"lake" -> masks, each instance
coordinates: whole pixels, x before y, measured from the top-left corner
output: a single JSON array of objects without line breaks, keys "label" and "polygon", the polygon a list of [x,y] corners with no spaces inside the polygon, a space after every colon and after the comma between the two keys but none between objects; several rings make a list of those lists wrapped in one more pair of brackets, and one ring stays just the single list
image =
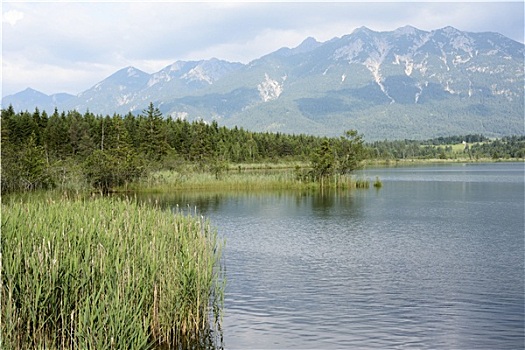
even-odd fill
[{"label": "lake", "polygon": [[361,171],[357,176],[383,180],[383,188],[362,190],[321,192],[276,192],[185,194],[162,198],[173,205],[196,207],[197,212],[209,218],[226,240],[224,253],[227,281],[223,327],[225,349],[322,349],[361,348],[524,349],[524,163],[495,163],[491,164],[459,164],[369,169]]}]

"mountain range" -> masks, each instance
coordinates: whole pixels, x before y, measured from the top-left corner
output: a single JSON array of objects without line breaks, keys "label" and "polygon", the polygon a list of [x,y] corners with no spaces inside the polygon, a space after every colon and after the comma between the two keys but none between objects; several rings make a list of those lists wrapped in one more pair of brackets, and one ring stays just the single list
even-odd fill
[{"label": "mountain range", "polygon": [[90,111],[97,114],[139,114],[152,102],[168,117],[192,120],[217,121],[219,125],[243,127],[247,130],[334,136],[341,136],[346,129],[357,129],[367,140],[390,139],[423,139],[443,136],[479,133],[492,137],[524,134],[524,45],[497,33],[471,33],[448,27],[426,32],[406,25],[393,31],[377,32],[362,26],[347,35],[324,42],[308,38],[295,48],[283,48],[245,64],[213,59],[198,61],[178,61],[153,74],[131,67],[123,68],[79,95],[57,94],[49,96],[29,88],[2,100],[2,107],[12,104],[15,110],[66,110]]}]

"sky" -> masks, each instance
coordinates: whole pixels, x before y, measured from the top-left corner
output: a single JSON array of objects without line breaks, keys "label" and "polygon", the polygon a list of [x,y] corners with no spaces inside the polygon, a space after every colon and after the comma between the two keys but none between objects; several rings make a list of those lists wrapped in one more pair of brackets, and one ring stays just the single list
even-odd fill
[{"label": "sky", "polygon": [[148,73],[154,73],[178,60],[198,60],[214,58],[246,63],[283,47],[296,47],[309,36],[322,42],[351,33],[354,29],[364,26],[376,31],[391,31],[406,25],[429,31],[449,26],[468,32],[497,32],[519,42],[524,43],[524,4],[522,0],[510,2],[495,1],[489,2],[397,2],[393,1],[381,2],[257,2],[247,1],[237,2],[113,1],[1,1],[2,7],[2,97],[18,92],[30,87],[46,94],[65,92],[75,94],[85,91],[121,68],[133,66]]}]

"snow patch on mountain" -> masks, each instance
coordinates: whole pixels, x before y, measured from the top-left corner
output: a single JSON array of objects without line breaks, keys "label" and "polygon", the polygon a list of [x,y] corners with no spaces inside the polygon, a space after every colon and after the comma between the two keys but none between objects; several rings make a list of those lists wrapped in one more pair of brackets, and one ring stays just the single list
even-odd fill
[{"label": "snow patch on mountain", "polygon": [[168,82],[171,80],[171,76],[165,71],[163,70],[152,75],[152,76],[147,83],[147,86],[148,88],[156,84],[164,82]]},{"label": "snow patch on mountain", "polygon": [[261,99],[266,102],[277,99],[281,95],[283,91],[283,84],[280,84],[278,81],[271,79],[267,73],[265,73],[265,80],[257,86]]},{"label": "snow patch on mountain", "polygon": [[471,57],[467,57],[465,58],[459,55],[458,55],[454,57],[452,61],[453,65],[456,66],[467,63],[468,62],[471,60]]},{"label": "snow patch on mountain", "polygon": [[395,101],[388,93],[383,83],[383,79],[380,72],[380,63],[375,61],[371,59],[367,59],[364,64],[368,70],[372,73],[374,80],[388,99],[390,99],[391,103],[395,103]]},{"label": "snow patch on mountain", "polygon": [[417,29],[409,25],[405,25],[407,26],[401,27],[399,28],[394,31],[394,35],[397,36],[411,36],[416,35],[417,31]]},{"label": "snow patch on mountain", "polygon": [[442,56],[437,57],[445,64],[445,65],[447,72],[450,71],[450,66],[449,68],[447,56],[441,44],[441,50]]},{"label": "snow patch on mountain", "polygon": [[192,69],[187,73],[181,76],[183,77],[180,78],[190,81],[201,81],[206,82],[211,85],[213,83],[213,79],[209,76],[207,74],[203,67],[200,65],[198,65]]},{"label": "snow patch on mountain", "polygon": [[419,83],[415,85],[417,87],[419,91],[415,94],[415,104],[417,104],[421,95],[423,92],[423,85],[426,87],[427,85],[428,87],[428,82],[425,82],[424,84]]},{"label": "snow patch on mountain", "polygon": [[117,104],[118,106],[122,106],[131,102],[132,98],[131,99],[132,95],[130,94],[125,94],[127,95],[122,95],[117,97]]},{"label": "snow patch on mountain", "polygon": [[138,77],[139,75],[135,68],[131,67],[128,67],[127,72],[128,77]]},{"label": "snow patch on mountain", "polygon": [[384,40],[374,38],[374,45],[375,49],[363,63],[367,69],[371,72],[375,82],[376,82],[386,97],[390,99],[391,103],[395,103],[395,101],[388,93],[383,83],[383,78],[380,71],[381,65],[384,61],[390,50],[391,46]]},{"label": "snow patch on mountain", "polygon": [[473,54],[473,47],[472,49],[473,42],[471,38],[463,35],[459,35],[451,40],[451,44],[453,48],[457,50],[461,50],[467,52],[472,58]]},{"label": "snow patch on mountain", "polygon": [[336,50],[335,51],[333,57],[336,60],[343,59],[347,60],[351,62],[362,52],[364,48],[364,44],[362,40],[361,39],[357,39],[351,43]]},{"label": "snow patch on mountain", "polygon": [[410,55],[400,55],[394,54],[395,59],[393,63],[394,64],[399,65],[403,62],[405,66],[405,70],[404,70],[406,75],[409,76],[412,74],[414,68],[414,64],[413,59]]},{"label": "snow patch on mountain", "polygon": [[499,88],[498,88],[497,84],[492,84],[491,87],[491,91],[493,95],[500,95],[505,96],[505,98],[509,101],[513,101],[513,96],[515,95],[513,91],[509,89]]},{"label": "snow patch on mountain", "polygon": [[188,119],[189,115],[188,112],[182,111],[184,112],[182,112],[175,111],[170,113],[170,117],[173,119],[177,119],[184,120]]},{"label": "snow patch on mountain", "polygon": [[176,62],[165,68],[170,72],[176,72],[182,70],[186,62],[182,61],[176,61]]},{"label": "snow patch on mountain", "polygon": [[444,90],[450,93],[451,94],[453,94],[460,93],[456,91],[449,85],[454,82],[450,81],[452,80],[447,80],[445,86],[444,85]]}]

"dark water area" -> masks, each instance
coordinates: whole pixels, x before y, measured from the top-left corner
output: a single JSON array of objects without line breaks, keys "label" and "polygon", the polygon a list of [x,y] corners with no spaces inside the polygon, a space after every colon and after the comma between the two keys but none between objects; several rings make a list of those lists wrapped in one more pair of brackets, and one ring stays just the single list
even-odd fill
[{"label": "dark water area", "polygon": [[358,176],[374,179],[378,176],[383,182],[383,188],[319,193],[284,192],[172,194],[162,196],[161,201],[171,206],[190,207],[208,218],[226,240],[224,254],[227,282],[223,325],[224,347],[228,349],[332,349],[372,348],[459,349],[524,349],[524,250],[524,163],[495,163],[491,164],[459,164],[362,170]]}]

